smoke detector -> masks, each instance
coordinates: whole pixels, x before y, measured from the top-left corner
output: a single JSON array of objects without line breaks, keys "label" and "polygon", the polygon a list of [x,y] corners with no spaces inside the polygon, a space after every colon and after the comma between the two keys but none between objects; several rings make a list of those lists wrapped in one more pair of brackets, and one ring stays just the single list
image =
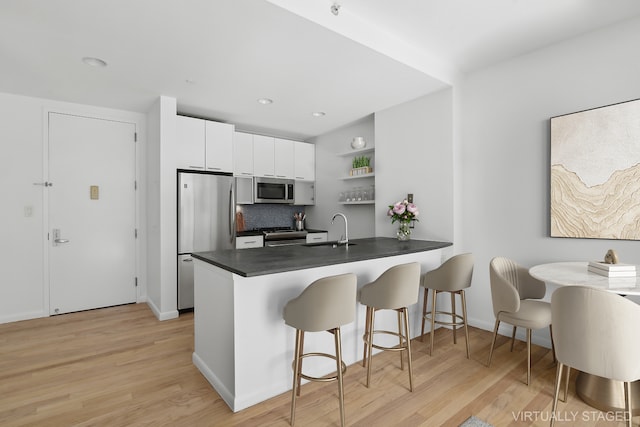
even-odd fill
[{"label": "smoke detector", "polygon": [[339,14],[339,11],[341,6],[339,4],[335,3],[330,8],[332,14],[336,16],[340,15]]}]

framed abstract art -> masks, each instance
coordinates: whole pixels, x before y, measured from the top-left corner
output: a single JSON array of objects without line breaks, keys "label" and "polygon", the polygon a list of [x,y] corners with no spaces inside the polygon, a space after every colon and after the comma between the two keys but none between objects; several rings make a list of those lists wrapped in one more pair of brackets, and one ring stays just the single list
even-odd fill
[{"label": "framed abstract art", "polygon": [[550,237],[640,240],[640,99],[550,118],[551,138],[550,175]]}]

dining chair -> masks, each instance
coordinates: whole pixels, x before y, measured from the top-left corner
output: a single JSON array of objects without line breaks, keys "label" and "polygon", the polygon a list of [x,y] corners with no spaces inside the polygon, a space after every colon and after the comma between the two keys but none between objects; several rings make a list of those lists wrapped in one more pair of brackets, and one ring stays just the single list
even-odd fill
[{"label": "dining chair", "polygon": [[487,367],[490,367],[498,329],[501,322],[505,322],[513,326],[511,342],[511,352],[515,341],[516,327],[526,328],[527,351],[527,379],[526,384],[530,385],[531,375],[531,330],[549,327],[552,340],[552,352],[555,363],[555,352],[553,348],[553,335],[551,319],[551,308],[550,303],[539,300],[545,296],[546,288],[545,283],[532,277],[526,268],[522,267],[512,260],[502,257],[494,257],[490,263],[490,283],[493,309],[496,319]]},{"label": "dining chair", "polygon": [[[474,264],[473,253],[462,253],[450,258],[437,268],[426,273],[421,278],[421,286],[425,288],[424,295],[422,313],[421,340],[423,340],[426,320],[430,321],[430,340],[429,355],[431,356],[434,345],[434,333],[436,324],[452,327],[453,333],[453,341],[455,345],[457,328],[464,327],[466,346],[466,357],[469,358],[469,341],[465,289],[471,286]],[[437,295],[442,292],[450,293],[451,299],[451,312],[437,310]],[[456,313],[456,306],[455,295],[459,295],[461,300],[462,315]],[[429,289],[432,293],[431,311],[427,311]],[[450,321],[446,320],[450,317]]]},{"label": "dining chair", "polygon": [[[624,383],[625,397],[625,420],[628,426],[632,426],[631,389],[630,383],[640,379],[640,365],[638,361],[640,354],[640,306],[622,296],[600,289],[584,286],[568,286],[557,289],[552,295],[551,302],[552,320],[555,334],[553,338],[558,362],[553,400],[552,413],[556,413],[559,392],[564,367],[566,370],[565,402],[567,398],[567,388],[571,367],[584,373],[614,380]],[[550,425],[553,426],[555,420],[552,416]]]}]

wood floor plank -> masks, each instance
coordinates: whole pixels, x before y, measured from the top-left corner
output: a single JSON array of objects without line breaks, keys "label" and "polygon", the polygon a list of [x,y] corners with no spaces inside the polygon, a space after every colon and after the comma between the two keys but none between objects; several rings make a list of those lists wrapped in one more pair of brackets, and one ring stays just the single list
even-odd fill
[{"label": "wood floor plank", "polygon": [[[290,392],[234,414],[193,365],[193,313],[185,313],[177,319],[158,322],[145,304],[128,305],[0,325],[0,426],[242,426],[289,426]],[[471,359],[467,359],[462,333],[454,346],[450,329],[436,329],[433,355],[429,357],[429,336],[411,342],[414,373],[414,392],[409,391],[407,369],[401,371],[398,354],[389,352],[376,355],[373,360],[371,388],[366,388],[366,369],[359,364],[349,366],[344,381],[347,424],[351,426],[457,426],[472,414],[496,426],[546,426],[550,415],[555,367],[549,349],[532,346],[532,385],[526,386],[526,344],[518,341],[511,353],[509,337],[498,337],[491,368],[486,367],[491,335],[488,331],[470,328]],[[296,412],[297,426],[323,427],[340,425],[336,383],[303,385]],[[623,422],[611,421],[579,399],[572,383],[568,402],[559,404],[560,414],[578,413],[579,423],[559,422],[558,426],[623,426]]]}]

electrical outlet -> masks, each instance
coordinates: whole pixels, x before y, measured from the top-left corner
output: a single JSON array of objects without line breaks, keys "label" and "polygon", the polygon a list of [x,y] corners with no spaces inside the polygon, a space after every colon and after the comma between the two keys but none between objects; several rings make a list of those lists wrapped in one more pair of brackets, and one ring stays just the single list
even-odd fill
[{"label": "electrical outlet", "polygon": [[25,206],[24,209],[24,217],[32,217],[33,213],[33,207],[31,206]]},{"label": "electrical outlet", "polygon": [[99,198],[99,187],[95,185],[91,185],[93,186],[90,186],[90,199],[93,200],[98,200]]}]

